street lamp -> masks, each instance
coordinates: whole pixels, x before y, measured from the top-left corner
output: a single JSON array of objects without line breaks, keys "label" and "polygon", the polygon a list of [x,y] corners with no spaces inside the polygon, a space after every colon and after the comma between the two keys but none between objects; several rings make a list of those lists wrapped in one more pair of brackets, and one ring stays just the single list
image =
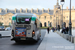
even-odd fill
[{"label": "street lamp", "polygon": [[57,15],[58,11],[56,11],[56,30],[57,28]]},{"label": "street lamp", "polygon": [[[58,4],[57,6],[56,9],[57,7],[56,14],[56,29],[58,24],[59,26],[59,14],[58,16],[60,7]],[[57,22],[58,22],[58,23],[57,24]]]},{"label": "street lamp", "polygon": [[63,28],[63,6],[65,1],[63,0],[59,1],[61,2],[62,8],[62,30]]},{"label": "street lamp", "polygon": [[71,30],[72,26],[70,25],[72,25],[71,20],[71,0],[70,1],[70,11],[69,22],[69,35],[72,35],[72,31]]}]

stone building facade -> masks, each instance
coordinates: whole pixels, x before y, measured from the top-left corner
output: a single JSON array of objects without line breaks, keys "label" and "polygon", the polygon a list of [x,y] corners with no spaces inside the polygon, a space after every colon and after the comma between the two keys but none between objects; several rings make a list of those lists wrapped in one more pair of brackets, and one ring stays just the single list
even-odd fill
[{"label": "stone building facade", "polygon": [[[62,16],[62,9],[60,8],[63,8],[59,5],[58,0],[56,5],[55,5],[53,10],[49,9],[49,8],[45,10],[44,8],[41,10],[37,8],[35,11],[33,8],[30,10],[26,8],[27,9],[22,9],[22,8],[19,10],[15,8],[15,10],[10,10],[6,8],[7,9],[4,9],[0,8],[0,22],[2,22],[4,26],[5,25],[11,25],[12,16],[16,13],[32,13],[37,15],[37,16],[40,20],[42,24],[42,27],[46,27],[50,26],[51,27],[56,27],[56,25],[60,25],[61,27],[62,23],[62,19],[64,24],[65,22],[67,27],[68,25],[69,27],[69,13],[70,11],[67,6],[66,9],[63,9],[63,19]],[[72,13],[71,13],[72,27],[75,27],[75,10],[73,6],[71,10]],[[45,26],[45,25],[46,25],[47,26]]]}]

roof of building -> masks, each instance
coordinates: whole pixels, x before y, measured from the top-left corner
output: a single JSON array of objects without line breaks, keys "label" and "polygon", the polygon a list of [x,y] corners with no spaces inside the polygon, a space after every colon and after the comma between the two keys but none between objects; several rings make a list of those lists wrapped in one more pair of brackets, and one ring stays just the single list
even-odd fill
[{"label": "roof of building", "polygon": [[[37,10],[32,10],[32,13],[34,13],[38,15],[40,15],[44,13],[48,13],[48,14],[53,15],[54,10],[53,12],[53,10],[49,10],[49,13],[48,11],[48,10],[43,10],[43,13],[42,10],[38,10],[38,13]],[[9,10],[8,8],[6,13],[6,10],[2,9],[1,13],[0,14],[1,15],[7,14],[7,13],[11,13],[15,14],[15,10]],[[22,8],[21,13],[26,13],[26,10],[23,10]],[[20,9],[19,11],[17,8],[16,13],[20,13]],[[31,10],[27,10],[27,13],[31,13]]]}]

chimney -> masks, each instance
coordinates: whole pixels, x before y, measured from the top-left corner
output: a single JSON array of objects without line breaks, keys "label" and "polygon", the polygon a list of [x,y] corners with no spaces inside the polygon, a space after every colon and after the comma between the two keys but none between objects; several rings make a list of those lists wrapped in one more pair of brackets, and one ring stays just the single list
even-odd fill
[{"label": "chimney", "polygon": [[42,13],[44,13],[44,7],[42,10]]},{"label": "chimney", "polygon": [[2,12],[2,8],[0,8],[0,14]]},{"label": "chimney", "polygon": [[38,7],[37,9],[37,14],[38,12]]},{"label": "chimney", "polygon": [[48,12],[49,14],[49,10],[50,10],[48,7]]},{"label": "chimney", "polygon": [[20,13],[22,13],[22,7],[20,10]]},{"label": "chimney", "polygon": [[33,13],[33,7],[31,10],[31,13]]},{"label": "chimney", "polygon": [[6,8],[5,12],[7,13],[8,9]]},{"label": "chimney", "polygon": [[17,10],[15,7],[15,12],[16,14]]},{"label": "chimney", "polygon": [[26,14],[28,10],[26,7]]},{"label": "chimney", "polygon": [[72,8],[74,11],[74,6]]}]

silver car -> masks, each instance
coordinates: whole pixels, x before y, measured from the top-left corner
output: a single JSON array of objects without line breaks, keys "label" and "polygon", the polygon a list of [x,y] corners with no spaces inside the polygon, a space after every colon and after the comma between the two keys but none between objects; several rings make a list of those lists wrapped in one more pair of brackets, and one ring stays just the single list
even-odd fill
[{"label": "silver car", "polygon": [[8,27],[4,30],[12,30],[10,29],[12,28]]}]

